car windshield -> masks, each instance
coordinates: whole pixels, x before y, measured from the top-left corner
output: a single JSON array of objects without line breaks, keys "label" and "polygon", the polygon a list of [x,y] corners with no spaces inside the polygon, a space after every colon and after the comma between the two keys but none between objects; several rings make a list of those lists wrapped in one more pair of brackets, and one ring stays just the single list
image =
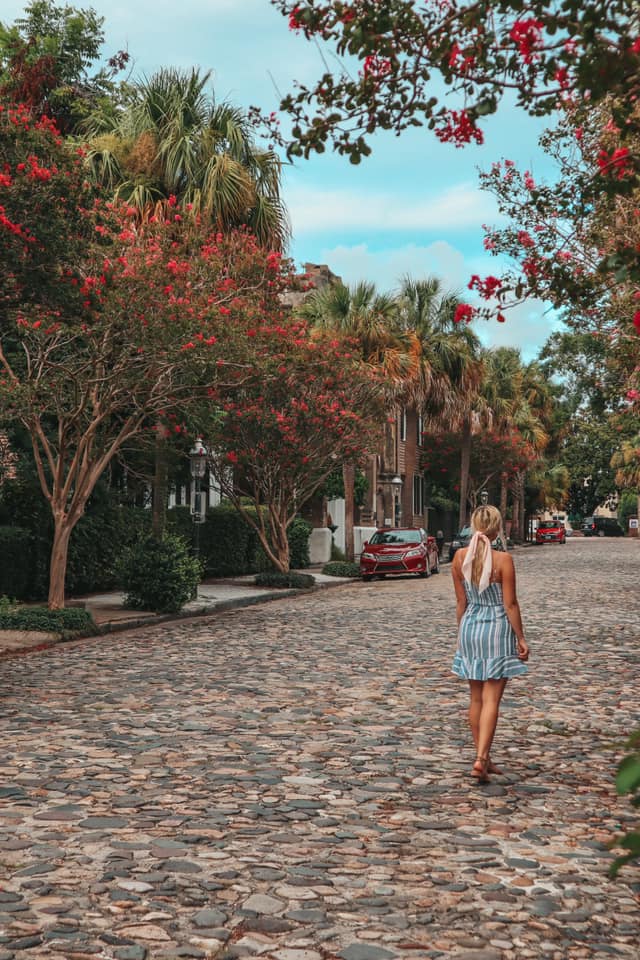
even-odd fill
[{"label": "car windshield", "polygon": [[470,526],[465,526],[467,527],[463,527],[457,535],[458,539],[470,538],[472,535],[472,530]]},{"label": "car windshield", "polygon": [[586,525],[592,525],[594,521],[594,517],[586,517],[583,522]]},{"label": "car windshield", "polygon": [[538,530],[553,529],[557,529],[561,524],[557,521],[541,521],[538,525]]},{"label": "car windshield", "polygon": [[369,541],[371,545],[390,544],[417,543],[421,543],[421,536],[419,530],[401,530],[395,529],[387,531],[379,531],[374,534]]}]

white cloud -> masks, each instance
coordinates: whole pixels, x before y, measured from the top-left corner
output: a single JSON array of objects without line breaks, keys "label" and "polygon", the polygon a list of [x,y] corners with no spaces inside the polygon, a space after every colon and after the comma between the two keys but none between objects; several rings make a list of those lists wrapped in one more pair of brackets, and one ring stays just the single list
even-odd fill
[{"label": "white cloud", "polygon": [[[444,289],[458,294],[462,300],[472,299],[467,287],[470,276],[478,271],[479,265],[487,266],[486,260],[466,258],[462,252],[443,240],[427,245],[408,244],[374,252],[364,243],[352,246],[340,245],[319,250],[319,261],[325,263],[349,285],[362,280],[374,281],[379,291],[395,290],[402,276],[408,274],[417,279],[432,275],[437,276],[442,282]],[[505,324],[494,320],[476,322],[475,329],[484,346],[507,346],[520,348],[525,362],[533,359],[547,338],[559,325],[555,316],[541,301],[530,301],[508,311]],[[482,269],[482,275],[498,271],[494,260],[493,269]]]},{"label": "white cloud", "polygon": [[407,197],[395,192],[359,192],[340,189],[308,189],[294,184],[285,194],[295,234],[331,231],[367,229],[383,231],[421,230],[459,230],[477,227],[487,221],[496,222],[495,203],[490,196],[469,183],[459,183],[443,190],[431,197]]}]

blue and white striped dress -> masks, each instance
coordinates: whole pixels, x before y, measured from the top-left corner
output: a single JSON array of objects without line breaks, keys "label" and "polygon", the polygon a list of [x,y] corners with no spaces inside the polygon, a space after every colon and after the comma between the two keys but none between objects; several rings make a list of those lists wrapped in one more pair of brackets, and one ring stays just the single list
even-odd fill
[{"label": "blue and white striped dress", "polygon": [[527,672],[527,666],[517,657],[517,639],[506,614],[503,602],[502,587],[500,583],[491,583],[481,594],[473,584],[465,580],[464,587],[467,598],[467,607],[460,621],[457,650],[452,667],[452,672],[463,679],[480,680],[510,678]]}]

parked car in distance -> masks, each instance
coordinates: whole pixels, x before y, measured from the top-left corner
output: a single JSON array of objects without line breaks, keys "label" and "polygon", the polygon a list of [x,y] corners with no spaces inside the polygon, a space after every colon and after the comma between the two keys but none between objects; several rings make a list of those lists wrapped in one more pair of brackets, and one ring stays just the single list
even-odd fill
[{"label": "parked car in distance", "polygon": [[383,528],[376,531],[369,540],[364,544],[360,559],[360,572],[363,580],[370,581],[374,576],[383,577],[390,575],[415,574],[421,577],[426,577],[439,572],[439,558],[435,537],[429,536],[423,528],[409,527],[405,528]]},{"label": "parked car in distance", "polygon": [[595,516],[591,516],[584,519],[582,527],[583,536],[596,536],[600,537],[609,536],[624,536],[624,531],[616,518]]},{"label": "parked car in distance", "polygon": [[567,533],[563,522],[559,520],[540,520],[536,532],[536,543],[541,544],[548,542],[556,542],[562,544],[566,544],[566,537]]},{"label": "parked car in distance", "polygon": [[451,562],[458,549],[468,546],[473,533],[471,526],[464,526],[453,538],[449,546],[449,561]]}]

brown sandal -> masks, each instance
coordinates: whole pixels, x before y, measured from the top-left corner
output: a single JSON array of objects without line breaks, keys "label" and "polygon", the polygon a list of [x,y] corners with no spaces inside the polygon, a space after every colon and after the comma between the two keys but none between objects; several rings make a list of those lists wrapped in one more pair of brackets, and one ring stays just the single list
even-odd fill
[{"label": "brown sandal", "polygon": [[488,782],[488,772],[490,761],[488,757],[484,757],[478,756],[475,761],[472,768],[472,775],[481,783]]}]

